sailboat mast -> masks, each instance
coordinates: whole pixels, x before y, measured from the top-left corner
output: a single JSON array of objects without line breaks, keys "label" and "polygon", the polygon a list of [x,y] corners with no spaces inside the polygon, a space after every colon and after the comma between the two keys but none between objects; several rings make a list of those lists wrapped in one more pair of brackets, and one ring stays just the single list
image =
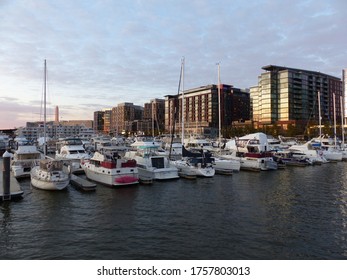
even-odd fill
[{"label": "sailboat mast", "polygon": [[221,102],[220,89],[221,85],[220,78],[220,63],[217,63],[218,67],[218,106],[219,116],[218,114],[219,118],[219,145],[221,148]]},{"label": "sailboat mast", "polygon": [[184,115],[185,109],[184,92],[184,68],[185,58],[183,57],[181,62],[182,66],[181,70],[182,72],[182,118],[181,122],[182,126],[182,137],[181,142],[182,140],[182,146],[184,146]]},{"label": "sailboat mast", "polygon": [[342,146],[344,149],[344,113],[343,98],[344,97],[340,96],[340,100],[341,112],[341,124],[342,140]]},{"label": "sailboat mast", "polygon": [[43,145],[44,152],[45,157],[47,152],[46,137],[46,96],[47,78],[47,71],[46,58],[44,61],[44,147]]},{"label": "sailboat mast", "polygon": [[318,103],[319,119],[319,130],[320,144],[321,142],[321,136],[322,132],[321,127],[321,111],[320,96],[320,91],[318,91]]},{"label": "sailboat mast", "polygon": [[335,101],[335,93],[333,93],[333,103],[334,119],[334,144],[336,148],[337,143],[336,132],[336,110],[335,106],[336,108]]}]

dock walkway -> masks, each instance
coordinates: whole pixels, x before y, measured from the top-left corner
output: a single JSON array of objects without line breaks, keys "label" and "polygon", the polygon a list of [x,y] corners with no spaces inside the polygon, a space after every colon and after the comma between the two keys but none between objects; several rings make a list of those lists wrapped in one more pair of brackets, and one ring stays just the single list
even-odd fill
[{"label": "dock walkway", "polygon": [[70,183],[77,188],[78,188],[84,191],[95,191],[96,187],[96,184],[92,182],[77,176],[73,174],[72,173]]},{"label": "dock walkway", "polygon": [[0,163],[0,201],[6,200],[10,200],[18,198],[22,196],[24,192],[23,191],[20,186],[20,185],[17,180],[12,174],[11,172],[10,177],[10,195],[4,195],[3,184],[3,161],[1,158]]}]

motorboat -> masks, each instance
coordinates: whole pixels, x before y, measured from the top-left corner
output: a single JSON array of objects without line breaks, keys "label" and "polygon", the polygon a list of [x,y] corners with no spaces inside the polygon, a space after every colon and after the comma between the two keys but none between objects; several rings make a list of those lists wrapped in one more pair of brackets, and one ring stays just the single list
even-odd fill
[{"label": "motorboat", "polygon": [[160,146],[157,142],[151,141],[143,141],[139,140],[130,145],[134,150],[130,150],[125,153],[125,158],[135,160],[137,164],[140,179],[165,180],[171,179],[175,179],[179,178],[178,169],[170,163],[167,155],[158,155],[158,149]]},{"label": "motorboat", "polygon": [[119,187],[117,186],[122,186],[131,185],[139,183],[139,174],[135,159],[127,159],[123,157],[116,151],[108,153],[103,153],[96,151],[91,159],[81,160],[81,165],[88,179],[92,180],[96,182],[101,183],[105,185]]},{"label": "motorboat", "polygon": [[254,171],[267,170],[274,170],[278,169],[278,165],[274,160],[270,152],[270,148],[268,144],[268,139],[266,134],[262,133],[253,133],[241,137],[237,139],[233,139],[228,141],[225,146],[225,150],[229,151],[229,155],[223,155],[223,158],[229,158],[238,159],[240,162],[240,168],[243,170],[250,170]]},{"label": "motorboat", "polygon": [[34,145],[19,145],[12,155],[11,160],[11,170],[15,178],[21,178],[30,177],[30,173],[32,168],[37,165],[42,158],[43,160],[43,155],[38,151],[36,146]]},{"label": "motorboat", "polygon": [[72,173],[78,173],[83,172],[83,170],[80,163],[82,159],[89,159],[91,156],[86,151],[84,148],[82,140],[79,138],[67,138],[57,142],[57,147],[55,157],[56,159],[65,160],[71,165],[71,169]]}]

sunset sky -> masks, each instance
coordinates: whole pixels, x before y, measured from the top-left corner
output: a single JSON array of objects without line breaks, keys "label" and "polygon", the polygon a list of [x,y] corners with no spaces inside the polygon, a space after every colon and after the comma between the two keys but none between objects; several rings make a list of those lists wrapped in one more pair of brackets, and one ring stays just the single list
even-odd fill
[{"label": "sunset sky", "polygon": [[48,119],[53,119],[54,106],[59,106],[61,120],[78,119],[93,119],[93,111],[113,107],[122,102],[131,102],[139,106],[154,98],[163,98],[168,94],[177,94],[181,58],[185,57],[185,89],[217,83],[217,68],[216,63],[220,63],[221,82],[240,88],[246,88],[256,85],[263,66],[271,64],[321,72],[341,78],[343,68],[347,68],[347,0],[270,1],[218,0],[126,0],[59,0],[55,1],[33,0],[0,0],[0,129],[24,126],[27,121],[36,121],[42,119],[43,73],[43,63],[47,58],[48,72]]}]

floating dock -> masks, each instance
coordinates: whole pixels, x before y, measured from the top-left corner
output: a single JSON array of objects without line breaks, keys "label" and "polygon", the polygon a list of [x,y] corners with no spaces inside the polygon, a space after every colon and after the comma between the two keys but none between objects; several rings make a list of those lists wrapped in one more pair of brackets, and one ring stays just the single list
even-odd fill
[{"label": "floating dock", "polygon": [[96,184],[90,181],[72,174],[71,176],[70,183],[77,188],[84,191],[95,191],[96,189]]},{"label": "floating dock", "polygon": [[3,185],[3,161],[1,158],[0,163],[0,201],[6,201],[13,200],[21,198],[24,192],[21,188],[17,180],[12,174],[11,172],[10,177],[10,193],[8,194],[4,194]]}]

